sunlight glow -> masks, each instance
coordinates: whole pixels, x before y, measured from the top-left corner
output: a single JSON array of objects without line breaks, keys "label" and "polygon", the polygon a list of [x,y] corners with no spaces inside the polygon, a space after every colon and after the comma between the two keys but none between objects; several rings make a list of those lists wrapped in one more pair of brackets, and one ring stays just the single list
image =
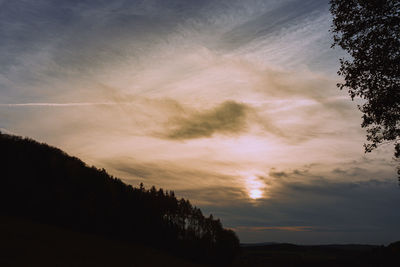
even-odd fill
[{"label": "sunlight glow", "polygon": [[263,198],[264,194],[263,189],[265,188],[265,184],[260,180],[260,178],[254,175],[250,175],[252,176],[247,176],[245,179],[245,184],[249,197],[254,200],[256,199]]},{"label": "sunlight glow", "polygon": [[261,190],[257,189],[254,189],[250,191],[249,194],[250,198],[255,199],[261,198],[262,196],[263,195]]}]

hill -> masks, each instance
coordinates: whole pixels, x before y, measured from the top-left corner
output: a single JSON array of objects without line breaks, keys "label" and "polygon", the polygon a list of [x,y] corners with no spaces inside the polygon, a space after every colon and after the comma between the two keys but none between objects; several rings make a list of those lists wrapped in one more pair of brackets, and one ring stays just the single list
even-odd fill
[{"label": "hill", "polygon": [[4,215],[62,227],[83,233],[92,234],[128,243],[143,244],[158,249],[166,250],[177,255],[201,262],[222,265],[229,264],[239,249],[239,241],[234,232],[223,228],[221,222],[211,216],[205,217],[200,210],[184,199],[177,199],[172,191],[168,192],[154,187],[146,189],[142,186],[135,188],[110,175],[103,169],[88,166],[76,157],[71,157],[59,149],[29,139],[0,133],[0,160],[1,164],[0,189],[0,209]]}]

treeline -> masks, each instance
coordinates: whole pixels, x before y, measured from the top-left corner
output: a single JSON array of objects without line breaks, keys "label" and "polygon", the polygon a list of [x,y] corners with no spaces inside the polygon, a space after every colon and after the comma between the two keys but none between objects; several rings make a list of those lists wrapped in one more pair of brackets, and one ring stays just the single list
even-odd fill
[{"label": "treeline", "polygon": [[202,214],[201,210],[191,205],[190,201],[183,199],[177,199],[173,191],[157,190],[154,186],[150,189],[145,189],[142,184],[139,188],[133,187],[110,175],[103,169],[88,166],[78,158],[69,156],[59,149],[25,138],[0,133],[0,210],[4,214],[28,218],[47,223],[63,226],[84,232],[94,233],[130,242],[142,243],[171,251],[177,254],[200,262],[213,263],[220,265],[228,264],[239,250],[239,240],[234,232],[223,228],[221,222],[211,216],[207,217]]}]

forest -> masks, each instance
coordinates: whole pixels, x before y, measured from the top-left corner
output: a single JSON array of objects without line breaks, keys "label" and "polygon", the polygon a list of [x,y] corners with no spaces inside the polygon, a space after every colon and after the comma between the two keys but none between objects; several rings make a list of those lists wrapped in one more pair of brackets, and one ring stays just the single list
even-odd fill
[{"label": "forest", "polygon": [[26,138],[0,133],[0,151],[1,171],[0,204],[3,215],[12,216],[63,227],[81,232],[99,235],[118,240],[151,246],[197,262],[220,265],[229,265],[240,250],[239,239],[232,230],[224,229],[219,219],[215,219],[212,215],[206,216],[186,199],[176,197],[174,192],[153,187],[146,189],[142,184],[136,188],[107,173],[106,170],[87,165],[79,159],[68,155],[60,149]]}]

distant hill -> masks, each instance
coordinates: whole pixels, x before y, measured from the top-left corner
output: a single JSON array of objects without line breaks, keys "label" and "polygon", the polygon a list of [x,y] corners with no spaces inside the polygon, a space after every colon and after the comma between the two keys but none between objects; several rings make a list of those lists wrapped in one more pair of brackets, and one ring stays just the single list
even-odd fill
[{"label": "distant hill", "polygon": [[279,249],[284,248],[288,249],[292,248],[296,250],[297,249],[307,248],[330,249],[348,250],[357,251],[369,251],[381,247],[377,245],[357,244],[337,244],[315,245],[299,245],[287,243],[271,242],[263,242],[261,243],[244,243],[240,244],[241,247],[256,248],[260,248]]},{"label": "distant hill", "polygon": [[281,243],[247,244],[243,247],[241,255],[236,260],[232,266],[239,267],[250,267],[266,266],[275,267],[280,266],[284,267],[288,266],[321,267],[319,266],[330,267],[356,266],[363,267],[395,267],[399,266],[400,248],[400,242],[396,242],[386,247],[382,246],[366,245],[314,245],[310,246]]},{"label": "distant hill", "polygon": [[154,188],[146,189],[142,186],[135,188],[110,175],[103,169],[88,166],[76,157],[71,157],[59,149],[35,141],[31,139],[0,133],[0,205],[1,215],[17,217],[62,227],[85,233],[98,235],[130,243],[138,243],[164,250],[200,262],[222,265],[229,264],[239,250],[239,240],[234,232],[223,228],[220,221],[211,216],[205,217],[199,209],[192,206],[188,200],[175,198],[174,192]]}]

